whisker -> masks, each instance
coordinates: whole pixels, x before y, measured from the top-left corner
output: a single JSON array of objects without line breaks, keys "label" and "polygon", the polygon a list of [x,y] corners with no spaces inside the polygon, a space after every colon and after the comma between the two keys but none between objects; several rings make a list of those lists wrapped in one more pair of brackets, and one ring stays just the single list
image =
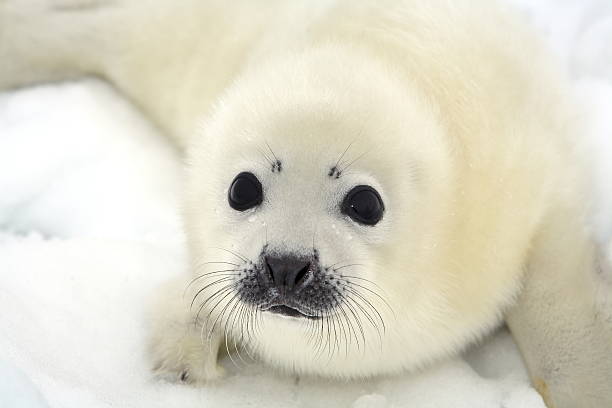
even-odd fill
[{"label": "whisker", "polygon": [[352,258],[354,259],[346,260],[346,259],[336,262],[333,264],[326,266],[325,269],[328,269],[333,270],[336,265],[340,265],[344,263],[345,262],[353,262],[358,261],[361,259],[359,258]]},{"label": "whisker", "polygon": [[313,227],[312,247],[312,249],[313,253],[316,253],[316,248],[315,241],[317,229],[317,224],[315,223]]},{"label": "whisker", "polygon": [[365,151],[357,157],[351,161],[339,171],[342,173],[343,173],[349,168],[357,161],[367,154],[368,152],[369,151]]},{"label": "whisker", "polygon": [[244,324],[241,324],[245,321],[243,317],[247,306],[246,302],[242,302],[238,310],[235,314],[230,327],[230,330],[233,334],[236,321],[238,319],[240,330],[240,338],[238,342],[236,340],[236,336],[234,339],[234,348],[239,358],[244,364],[249,364],[244,359],[241,354],[237,343],[239,343],[246,352],[249,357],[251,357],[245,347],[244,336]]},{"label": "whisker", "polygon": [[[382,325],[383,329],[383,331],[386,331],[384,320],[378,311],[375,306],[373,306],[371,302],[370,302],[361,294],[356,290],[353,288],[348,287],[350,286],[345,286],[345,289],[349,291],[368,306],[378,317]],[[355,302],[355,304],[359,306],[359,303]],[[361,307],[362,311],[363,309],[366,314],[365,310]]]},{"label": "whisker", "polygon": [[228,356],[236,368],[239,368],[239,365],[235,361],[232,356],[229,349],[228,342],[228,337],[227,324],[229,320],[229,317],[238,303],[239,301],[237,292],[230,300],[226,306],[222,310],[220,317],[222,322],[226,311],[231,307],[228,317],[225,321],[225,324],[223,330],[224,333],[225,347]]},{"label": "whisker", "polygon": [[252,340],[251,333],[253,322],[252,317],[253,319],[253,314],[255,313],[254,308],[253,306],[249,305],[248,306],[245,310],[245,319],[243,335],[244,335],[244,331],[246,331],[247,340],[250,341]]},{"label": "whisker", "polygon": [[[365,346],[366,340],[365,333],[363,327],[361,323],[361,319],[358,318],[358,314],[353,308],[349,302],[348,301],[344,303],[349,310],[349,311],[353,316],[358,327],[360,331],[362,340],[363,340],[364,350],[365,352]],[[357,334],[353,327],[353,332],[355,335],[355,337],[358,344]]]},{"label": "whisker", "polygon": [[361,277],[351,275],[341,274],[340,276],[343,278],[355,279],[358,280],[363,281],[370,284],[374,286],[382,292],[384,293],[385,291],[377,284],[371,280]]},{"label": "whisker", "polygon": [[[374,319],[370,314],[354,297],[349,294],[346,294],[347,305],[352,303],[356,307],[360,309],[365,317],[371,325],[376,331],[379,338],[380,343],[382,346],[382,337],[379,326]],[[384,323],[381,319],[381,322],[384,327]]]},{"label": "whisker", "polygon": [[331,319],[332,321],[333,328],[334,332],[334,344],[330,354],[330,360],[332,356],[336,349],[337,349],[339,353],[340,350],[338,340],[338,335],[336,327],[336,319],[335,317]]},{"label": "whisker", "polygon": [[346,293],[345,295],[344,293],[345,299],[349,302],[351,302],[362,311],[363,314],[369,322],[373,327],[378,328],[378,325],[367,310],[358,302],[356,301],[360,299],[355,299],[354,295],[351,293]]},{"label": "whisker", "polygon": [[251,351],[250,343],[251,343],[253,339],[253,335],[251,332],[252,328],[249,324],[250,320],[252,326],[252,322],[253,316],[256,316],[258,312],[258,308],[252,305],[248,305],[245,309],[245,315],[246,327],[245,325],[246,331],[246,341],[242,341],[243,349],[247,354],[252,361],[256,360]]},{"label": "whisker", "polygon": [[260,327],[262,319],[263,319],[261,311],[261,304],[258,304],[255,310],[254,317],[254,328],[253,333],[255,334],[259,334],[260,332]]},{"label": "whisker", "polygon": [[195,267],[198,268],[208,264],[225,264],[232,265],[237,267],[241,265],[239,265],[234,263],[221,261],[207,261],[209,262],[204,262],[196,265]]},{"label": "whisker", "polygon": [[[324,315],[322,320],[321,331],[323,335],[324,330],[327,334],[320,337],[322,338],[320,351],[320,355],[322,355],[326,348],[327,349],[329,353],[329,350],[331,346],[331,326],[329,320],[330,320],[330,316],[326,314],[327,315]],[[325,343],[322,342],[325,337]]]},{"label": "whisker", "polygon": [[364,264],[354,263],[355,264],[350,264],[341,266],[333,269],[334,271],[335,272],[339,270],[347,267],[356,266],[365,266]]},{"label": "whisker", "polygon": [[[240,327],[240,337],[239,344],[242,349],[253,362],[254,360],[253,356],[250,353],[249,348],[246,343],[245,334],[245,325],[247,321],[247,316],[246,314],[248,309],[244,303],[239,312],[240,315],[238,320]],[[242,360],[241,354],[238,350],[238,345],[235,343],[234,345],[236,350]],[[245,365],[249,363],[245,361]],[[233,325],[232,330],[233,332]]]},{"label": "whisker", "polygon": [[233,280],[234,279],[230,276],[228,277],[224,277],[217,280],[205,286],[199,290],[198,291],[194,296],[190,305],[190,310],[192,309],[195,302],[195,301],[200,294],[209,287],[210,287],[217,284]]},{"label": "whisker", "polygon": [[[386,300],[379,294],[373,290],[357,283],[349,281],[351,280],[349,279],[345,279],[346,282],[353,286],[359,287],[360,288],[369,292],[380,299],[389,309],[395,317],[395,314],[392,308]],[[343,277],[346,278],[346,276]]]},{"label": "whisker", "polygon": [[240,274],[236,273],[225,273],[228,272],[236,272],[239,270],[233,269],[227,269],[229,270],[224,270],[212,271],[198,276],[191,280],[187,286],[185,288],[183,292],[183,299],[188,289],[198,280],[207,276],[219,274],[224,274],[218,276],[237,276]]},{"label": "whisker", "polygon": [[[208,322],[214,311],[220,304],[222,302],[229,296],[232,295],[232,291],[230,290],[218,300],[214,307],[211,310],[208,315],[206,322],[204,326],[208,328]],[[207,338],[210,339],[215,328],[216,324],[221,316],[221,314],[219,314],[210,328],[208,333]],[[234,294],[235,297],[238,294]],[[231,303],[231,298],[230,301]]]},{"label": "whisker", "polygon": [[280,161],[272,149],[267,141],[265,141],[265,143],[268,149],[271,153],[276,162],[279,163]]},{"label": "whisker", "polygon": [[[344,327],[343,319],[338,319],[339,323],[339,326],[341,326],[344,339],[345,349],[345,356],[348,356],[348,352],[349,346],[350,345],[352,344],[350,336],[350,329],[348,332],[348,338],[347,335],[347,330],[345,330],[345,325]],[[342,307],[340,303],[337,307],[337,308],[343,315],[346,318],[347,324],[348,327],[348,317],[346,313]],[[357,346],[359,350],[359,343],[357,340]],[[338,351],[340,352],[340,348]]]},{"label": "whisker", "polygon": [[320,358],[322,355],[325,348],[326,340],[325,334],[326,320],[326,316],[321,316],[320,323],[320,337],[316,338],[316,343],[315,343],[317,346],[316,351],[316,355],[315,353],[316,358]]},{"label": "whisker", "polygon": [[337,160],[334,166],[334,168],[338,168],[340,162],[345,155],[348,151],[355,141],[353,139],[344,150]]},{"label": "whisker", "polygon": [[315,358],[318,354],[319,347],[322,341],[322,332],[319,330],[322,325],[322,313],[319,309],[315,311],[317,318],[310,322],[311,329],[309,329],[309,334],[308,341],[309,345],[312,341],[312,346],[315,352]]},{"label": "whisker", "polygon": [[256,145],[256,150],[260,153],[271,166],[274,166],[274,161],[267,156],[265,152],[258,147]]},{"label": "whisker", "polygon": [[215,298],[219,295],[228,291],[231,291],[234,286],[235,285],[231,283],[226,285],[222,288],[217,290],[214,294],[208,297],[205,301],[200,304],[198,311],[196,315],[196,322],[200,321],[199,320],[199,316],[204,307],[207,303]]},{"label": "whisker", "polygon": [[323,317],[323,312],[319,312],[319,314],[320,320],[317,325],[318,333],[319,334],[315,339],[317,340],[315,341],[316,347],[316,353],[317,357],[319,357],[323,351],[324,347],[324,343],[325,335],[324,337],[325,321],[326,317],[324,315]]},{"label": "whisker", "polygon": [[212,248],[222,250],[227,252],[235,256],[245,262],[249,262],[249,260],[245,257],[243,255],[237,254],[239,253],[220,247],[212,246],[208,248]]},{"label": "whisker", "polygon": [[257,323],[257,319],[258,311],[257,307],[253,307],[250,311],[249,316],[249,320],[247,324],[247,334],[249,335],[249,339],[251,339],[256,333],[257,329],[256,325]]},{"label": "whisker", "polygon": [[[244,302],[243,301],[237,314],[240,330],[240,339],[239,341],[240,345],[252,362],[255,360],[246,344],[245,338],[244,334],[246,321],[245,316],[251,307],[251,306]],[[234,346],[239,357],[245,364],[249,364],[242,357],[235,340]],[[231,328],[232,332],[234,331],[234,327],[236,322],[236,319],[233,320]],[[248,330],[248,327],[245,328]]]}]

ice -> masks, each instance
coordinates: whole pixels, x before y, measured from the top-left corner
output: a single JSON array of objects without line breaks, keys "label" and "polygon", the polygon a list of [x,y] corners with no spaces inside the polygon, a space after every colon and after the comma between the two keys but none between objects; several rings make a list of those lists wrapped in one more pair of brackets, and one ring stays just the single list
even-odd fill
[{"label": "ice", "polygon": [[24,374],[13,365],[7,361],[0,360],[0,407],[31,408],[48,408],[48,406],[40,394],[38,390]]},{"label": "ice", "polygon": [[[187,265],[178,207],[181,185],[181,161],[165,139],[134,109],[105,84],[91,79],[78,82],[37,87],[0,95],[0,408],[86,407],[330,407],[365,408],[409,407],[414,408],[544,408],[543,401],[530,385],[519,354],[509,334],[503,330],[463,355],[412,374],[348,383],[283,375],[255,363],[236,367],[227,360],[228,378],[200,389],[153,380],[144,347],[147,336],[146,302],[162,281],[184,272]],[[598,198],[592,225],[605,246],[612,234],[612,188],[609,182],[612,168],[612,4],[607,0],[513,0],[560,57],[575,81],[577,97],[592,118],[591,127],[585,136],[584,152],[593,158],[593,184]]]}]

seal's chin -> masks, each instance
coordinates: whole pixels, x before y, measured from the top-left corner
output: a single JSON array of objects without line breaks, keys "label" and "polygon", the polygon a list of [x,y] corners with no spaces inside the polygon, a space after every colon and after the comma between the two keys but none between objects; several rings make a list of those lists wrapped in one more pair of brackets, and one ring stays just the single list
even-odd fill
[{"label": "seal's chin", "polygon": [[294,307],[289,306],[284,304],[277,304],[263,310],[265,311],[276,314],[289,317],[296,318],[317,319],[319,316],[310,315],[303,312]]}]

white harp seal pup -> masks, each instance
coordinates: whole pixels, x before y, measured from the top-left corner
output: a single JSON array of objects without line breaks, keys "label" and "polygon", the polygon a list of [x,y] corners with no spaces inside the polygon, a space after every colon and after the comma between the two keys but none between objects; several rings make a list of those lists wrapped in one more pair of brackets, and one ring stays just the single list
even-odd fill
[{"label": "white harp seal pup", "polygon": [[530,33],[503,6],[491,1],[402,0],[390,1],[250,1],[4,0],[0,4],[0,85],[5,88],[90,74],[105,78],[153,120],[184,150],[188,164],[184,213],[192,264],[190,275],[164,289],[155,311],[152,351],[158,373],[186,381],[205,382],[222,376],[217,364],[219,348],[253,355],[274,367],[299,373],[350,379],[413,370],[462,350],[505,320],[519,346],[534,384],[550,408],[612,407],[612,322],[597,296],[600,265],[597,246],[587,228],[588,195],[583,167],[573,150],[581,125],[564,79]]}]

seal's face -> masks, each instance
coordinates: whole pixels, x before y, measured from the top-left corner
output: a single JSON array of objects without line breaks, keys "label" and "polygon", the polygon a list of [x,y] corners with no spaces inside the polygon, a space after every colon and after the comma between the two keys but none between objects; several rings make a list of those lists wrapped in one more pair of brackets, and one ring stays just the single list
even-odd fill
[{"label": "seal's face", "polygon": [[[343,353],[350,347],[360,351],[369,342],[379,345],[389,317],[393,312],[377,279],[379,265],[384,265],[382,248],[392,226],[393,212],[385,187],[368,167],[377,162],[375,151],[365,151],[363,141],[346,142],[344,146],[326,143],[330,138],[308,138],[309,131],[302,129],[302,147],[295,140],[283,142],[268,129],[268,138],[259,146],[260,139],[253,140],[252,154],[223,154],[232,164],[219,175],[212,211],[216,218],[205,226],[208,238],[198,250],[203,262],[195,265],[197,273],[193,288],[204,291],[193,293],[194,307],[202,307],[201,318],[231,332],[239,343],[248,343],[255,348],[277,348],[264,337],[282,335],[300,337],[313,356]],[[318,123],[317,134],[324,132],[324,124]],[[201,205],[206,206],[207,198],[202,196]],[[289,131],[278,128],[279,134]]]},{"label": "seal's face", "polygon": [[207,122],[199,141],[189,153],[192,173],[188,178],[186,211],[194,274],[190,287],[192,307],[209,332],[215,330],[226,333],[227,349],[246,347],[270,363],[292,370],[347,377],[404,370],[455,350],[499,320],[499,306],[511,297],[509,280],[504,277],[481,278],[480,265],[472,264],[470,240],[459,239],[467,225],[461,213],[461,186],[458,182],[449,139],[430,105],[391,72],[358,55],[340,55],[333,49],[277,61],[235,84]]},{"label": "seal's face", "polygon": [[[248,261],[238,272],[237,290],[242,301],[264,311],[291,317],[314,319],[321,319],[332,313],[353,298],[350,294],[354,280],[359,280],[355,283],[358,287],[363,283],[360,278],[340,272],[341,269],[359,266],[359,263],[336,262],[327,265],[321,262],[316,240],[316,230],[313,230],[312,248],[305,247],[303,242],[296,242],[293,246],[277,242],[271,244],[266,241],[256,262]],[[290,204],[298,208],[293,219],[288,220],[294,224],[303,223],[299,213],[303,211],[306,216],[316,211],[320,220],[325,220],[325,212],[328,218],[340,218],[344,216],[359,224],[373,226],[380,222],[384,213],[384,204],[380,195],[372,186],[360,185],[352,188],[334,208],[308,210],[307,205],[297,202]],[[251,210],[255,214],[264,202],[264,190],[257,176],[249,172],[241,172],[233,180],[228,190],[228,203],[231,208],[239,212]],[[272,172],[282,172],[282,163],[270,149],[272,155],[271,168]],[[328,177],[340,178],[340,158],[337,165],[329,169]],[[343,250],[332,243],[327,243],[326,248],[330,248],[330,252],[339,252]],[[310,203],[316,201],[317,197],[302,197]],[[283,224],[283,228],[298,229]]]}]

